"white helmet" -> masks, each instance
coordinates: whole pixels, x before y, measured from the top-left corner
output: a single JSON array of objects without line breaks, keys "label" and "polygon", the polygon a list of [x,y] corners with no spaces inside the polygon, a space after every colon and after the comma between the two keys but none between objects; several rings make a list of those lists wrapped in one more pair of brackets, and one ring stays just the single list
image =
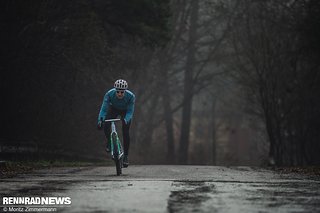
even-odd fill
[{"label": "white helmet", "polygon": [[126,90],[128,87],[128,85],[126,81],[122,79],[118,79],[114,84],[114,88],[118,90]]}]

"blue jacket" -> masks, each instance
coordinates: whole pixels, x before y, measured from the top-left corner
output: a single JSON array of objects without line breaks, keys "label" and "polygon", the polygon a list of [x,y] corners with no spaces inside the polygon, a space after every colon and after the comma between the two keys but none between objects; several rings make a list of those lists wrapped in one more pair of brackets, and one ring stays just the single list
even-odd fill
[{"label": "blue jacket", "polygon": [[99,122],[101,117],[105,120],[109,107],[111,106],[119,110],[126,110],[125,121],[128,122],[132,119],[133,113],[134,112],[135,96],[131,91],[127,90],[125,90],[124,97],[121,99],[117,98],[116,93],[116,89],[114,88],[110,90],[105,94],[103,101],[98,118],[98,122]]}]

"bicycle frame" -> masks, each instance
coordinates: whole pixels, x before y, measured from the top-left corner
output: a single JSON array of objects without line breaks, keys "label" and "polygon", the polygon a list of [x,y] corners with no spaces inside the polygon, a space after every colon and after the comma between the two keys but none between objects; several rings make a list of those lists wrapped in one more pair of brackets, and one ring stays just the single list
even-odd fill
[{"label": "bicycle frame", "polygon": [[[113,160],[116,157],[118,157],[119,160],[123,155],[122,149],[121,145],[120,140],[116,131],[115,130],[115,126],[114,122],[112,122],[111,127],[112,129],[110,137],[111,145],[111,155]],[[115,149],[114,146],[117,146],[116,152],[117,150],[118,152],[119,153],[115,153]],[[114,140],[115,138],[115,142]]]},{"label": "bicycle frame", "polygon": [[105,120],[105,122],[111,122],[111,126],[110,141],[110,149],[111,147],[110,153],[113,160],[115,161],[117,169],[117,175],[119,175],[123,172],[121,172],[122,164],[122,158],[124,154],[122,150],[122,148],[120,140],[117,133],[116,128],[115,122],[118,121],[120,121],[120,119],[107,119],[109,120]]}]

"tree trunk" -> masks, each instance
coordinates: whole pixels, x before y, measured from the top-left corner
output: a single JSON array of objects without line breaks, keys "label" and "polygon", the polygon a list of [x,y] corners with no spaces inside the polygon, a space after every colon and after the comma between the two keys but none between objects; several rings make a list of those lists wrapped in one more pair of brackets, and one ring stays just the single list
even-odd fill
[{"label": "tree trunk", "polygon": [[[173,124],[173,120],[172,111],[170,103],[170,96],[164,93],[163,96],[164,111],[165,115],[164,114],[166,127],[167,139],[167,163],[171,164],[175,163],[175,148],[174,143]],[[168,89],[166,88],[165,90],[167,91]]]},{"label": "tree trunk", "polygon": [[[138,154],[143,154],[145,163],[146,162],[150,162],[150,161],[152,158],[151,152],[150,151],[152,138],[154,131],[154,123],[155,117],[154,115],[150,115],[147,120],[144,126],[145,127],[143,132],[142,135],[140,143],[143,148],[143,149],[140,150],[144,152]],[[151,104],[150,109],[155,109],[159,102],[159,98],[158,96],[154,96],[151,101]]]},{"label": "tree trunk", "polygon": [[212,156],[212,165],[216,165],[216,159],[217,161],[216,154],[216,117],[215,113],[216,103],[218,103],[214,100],[212,104],[212,110],[211,123],[210,128],[212,132],[212,154],[211,152]]},{"label": "tree trunk", "polygon": [[197,31],[197,26],[198,16],[199,4],[198,0],[192,0],[191,3],[191,10],[190,25],[188,47],[187,59],[186,64],[184,80],[183,103],[182,119],[181,128],[180,142],[179,153],[179,163],[183,164],[187,164],[188,162],[189,135],[191,122],[191,115],[193,95],[193,74],[195,62],[196,47]]},{"label": "tree trunk", "polygon": [[168,75],[168,70],[169,70],[167,57],[166,51],[163,51],[160,55],[159,61],[160,65],[161,77],[162,87],[161,92],[162,90],[162,95],[161,93],[163,103],[164,111],[165,126],[166,130],[167,142],[167,163],[171,164],[175,163],[175,148],[174,143],[173,122],[173,114],[171,106],[171,95],[169,90]]}]

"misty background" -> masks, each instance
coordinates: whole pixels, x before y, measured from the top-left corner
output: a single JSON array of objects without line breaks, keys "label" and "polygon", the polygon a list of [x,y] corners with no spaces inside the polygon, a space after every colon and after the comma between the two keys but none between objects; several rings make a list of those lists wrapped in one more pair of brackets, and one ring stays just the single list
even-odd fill
[{"label": "misty background", "polygon": [[195,164],[218,165],[320,165],[320,73],[320,2],[316,0],[171,0],[72,0],[68,1],[48,0],[8,0],[0,2],[1,56],[1,136],[1,158],[19,158],[22,152],[4,153],[4,147],[24,147],[32,153],[29,157],[40,159],[106,160],[103,131],[97,131],[97,118],[105,92],[112,88],[114,81],[120,78],[127,80],[130,90],[136,94],[135,111],[131,131],[130,161],[135,164]]}]

